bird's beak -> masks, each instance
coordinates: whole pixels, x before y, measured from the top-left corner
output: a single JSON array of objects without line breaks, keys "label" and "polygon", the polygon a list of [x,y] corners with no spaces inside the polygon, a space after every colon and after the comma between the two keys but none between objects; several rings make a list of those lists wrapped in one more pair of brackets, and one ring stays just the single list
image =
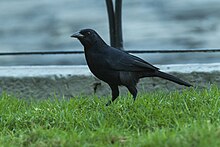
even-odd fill
[{"label": "bird's beak", "polygon": [[79,32],[77,32],[72,35],[71,36],[71,37],[78,38],[83,38],[85,36],[83,35]]}]

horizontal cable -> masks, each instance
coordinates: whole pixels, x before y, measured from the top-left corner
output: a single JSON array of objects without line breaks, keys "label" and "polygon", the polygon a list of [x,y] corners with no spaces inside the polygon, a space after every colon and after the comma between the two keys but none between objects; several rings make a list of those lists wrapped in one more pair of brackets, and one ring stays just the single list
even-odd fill
[{"label": "horizontal cable", "polygon": [[[148,53],[189,53],[196,52],[200,53],[211,52],[220,52],[220,49],[181,49],[177,50],[178,49],[174,50],[128,50],[125,52],[137,54]],[[29,52],[0,52],[0,56],[17,55],[48,55],[65,54],[82,54],[85,52],[83,51],[31,51]]]},{"label": "horizontal cable", "polygon": [[136,54],[143,53],[185,53],[198,52],[202,52],[200,53],[205,52],[220,52],[220,49],[180,49],[176,50],[178,49],[173,50],[169,49],[171,50],[130,50],[127,52],[132,53],[138,53]]},{"label": "horizontal cable", "polygon": [[85,52],[81,51],[32,51],[28,52],[2,52],[1,51],[0,56],[11,55],[51,55],[55,54],[53,55],[60,54],[82,54]]}]

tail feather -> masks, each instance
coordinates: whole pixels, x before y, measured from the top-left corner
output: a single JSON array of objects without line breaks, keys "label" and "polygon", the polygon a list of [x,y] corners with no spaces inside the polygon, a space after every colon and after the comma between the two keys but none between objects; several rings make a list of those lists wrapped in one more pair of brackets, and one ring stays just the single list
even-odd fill
[{"label": "tail feather", "polygon": [[164,79],[174,82],[178,84],[183,85],[188,87],[192,86],[192,85],[176,77],[166,73],[159,71],[158,70],[156,76],[157,76]]}]

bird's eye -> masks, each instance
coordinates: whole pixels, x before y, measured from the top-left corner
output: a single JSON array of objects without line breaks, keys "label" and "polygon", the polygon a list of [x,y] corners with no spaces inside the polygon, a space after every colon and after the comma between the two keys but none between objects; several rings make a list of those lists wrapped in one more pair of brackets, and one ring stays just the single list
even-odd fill
[{"label": "bird's eye", "polygon": [[90,33],[92,32],[87,32],[88,35],[92,34]]}]

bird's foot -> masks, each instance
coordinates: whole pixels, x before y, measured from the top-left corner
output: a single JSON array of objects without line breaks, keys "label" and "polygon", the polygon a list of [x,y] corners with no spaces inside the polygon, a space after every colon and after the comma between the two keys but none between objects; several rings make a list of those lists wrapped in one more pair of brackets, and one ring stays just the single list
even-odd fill
[{"label": "bird's foot", "polygon": [[106,106],[109,106],[112,102],[110,99],[106,104]]},{"label": "bird's foot", "polygon": [[136,97],[133,97],[134,102],[136,99]]}]

